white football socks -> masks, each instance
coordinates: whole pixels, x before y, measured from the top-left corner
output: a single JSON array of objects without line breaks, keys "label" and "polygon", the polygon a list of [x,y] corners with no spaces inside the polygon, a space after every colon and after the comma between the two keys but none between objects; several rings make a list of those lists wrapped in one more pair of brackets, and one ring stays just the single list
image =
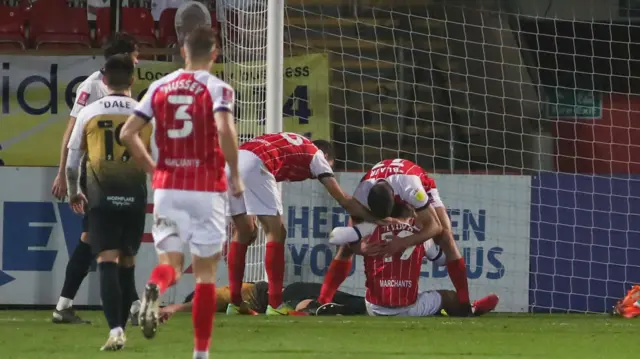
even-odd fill
[{"label": "white football socks", "polygon": [[73,306],[73,300],[68,298],[60,297],[58,302],[56,306],[56,310],[59,311],[69,308]]},{"label": "white football socks", "polygon": [[134,314],[139,312],[140,310],[141,304],[140,300],[137,300],[133,302],[130,309],[130,313]]}]

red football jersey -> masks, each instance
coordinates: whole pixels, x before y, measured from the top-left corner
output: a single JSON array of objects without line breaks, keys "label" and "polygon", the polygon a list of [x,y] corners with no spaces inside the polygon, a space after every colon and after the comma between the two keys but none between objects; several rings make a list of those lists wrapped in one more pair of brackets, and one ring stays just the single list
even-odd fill
[{"label": "red football jersey", "polygon": [[284,132],[263,135],[246,142],[240,146],[240,150],[250,151],[260,158],[269,172],[272,173],[278,182],[285,181],[295,182],[315,178],[321,178],[327,176],[333,176],[333,172],[322,151],[317,148],[311,141],[303,136],[293,133]]},{"label": "red football jersey", "polygon": [[213,114],[218,111],[233,111],[234,93],[232,88],[221,80],[205,71],[193,71],[178,70],[150,84],[148,91],[135,110],[136,115],[149,121],[155,117],[155,128],[154,139],[157,150],[157,166],[153,176],[152,185],[154,189],[169,189],[214,192],[224,192],[227,188],[225,169],[225,160],[219,144],[218,133]]},{"label": "red football jersey", "polygon": [[394,159],[392,160],[383,160],[371,168],[364,176],[354,193],[354,197],[363,205],[367,205],[369,192],[372,187],[380,180],[384,180],[392,187],[397,201],[408,203],[416,209],[420,209],[426,207],[429,202],[429,190],[436,188],[435,181],[418,165],[408,160],[400,159]]},{"label": "red football jersey", "polygon": [[[393,256],[365,256],[364,260],[366,280],[366,300],[372,304],[385,307],[402,307],[414,304],[417,300],[419,281],[422,263],[425,253],[424,245],[418,245]],[[378,226],[369,239],[372,243],[391,240],[393,236],[405,237],[417,232],[417,228],[410,224],[394,224],[383,226]]]}]

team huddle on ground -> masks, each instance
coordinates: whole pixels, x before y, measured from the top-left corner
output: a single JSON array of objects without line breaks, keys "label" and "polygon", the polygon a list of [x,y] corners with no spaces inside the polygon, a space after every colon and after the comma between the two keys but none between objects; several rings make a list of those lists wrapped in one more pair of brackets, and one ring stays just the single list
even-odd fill
[{"label": "team huddle on ground", "polygon": [[[333,174],[334,154],[330,143],[323,140],[312,141],[295,133],[271,133],[238,145],[234,116],[235,90],[209,72],[217,56],[216,36],[210,27],[198,27],[187,36],[181,50],[186,66],[153,82],[139,103],[130,97],[137,57],[136,42],[127,34],[116,34],[105,50],[106,65],[80,85],[63,142],[60,169],[51,191],[58,199],[67,195],[73,211],[84,216],[82,239],[70,258],[61,297],[52,318],[57,323],[82,323],[73,310],[73,300],[94,258],[97,258],[100,280],[100,296],[110,332],[102,350],[121,350],[126,344],[125,328],[129,320],[140,327],[147,338],[154,338],[161,320],[178,310],[191,310],[194,333],[194,359],[208,358],[214,318],[224,297],[227,314],[307,315],[350,314],[426,316],[444,313],[453,316],[481,315],[496,308],[498,297],[492,294],[474,302],[470,300],[465,263],[455,243],[447,213],[433,179],[418,165],[403,159],[382,160],[367,172],[351,197],[343,190]],[[352,225],[333,229],[329,241],[340,246],[320,287],[296,291],[295,301],[289,300],[284,286],[286,233],[279,182],[317,179],[350,216]],[[152,232],[159,264],[153,269],[140,301],[135,288],[135,258],[143,235],[147,200],[146,174],[152,175],[154,210]],[[262,305],[250,305],[243,282],[247,249],[258,236],[258,222],[266,236],[265,270],[268,282],[260,284]],[[183,250],[188,245],[196,284],[190,302],[179,307],[160,308],[160,296],[180,279],[185,260]],[[419,292],[418,282],[424,257],[446,266],[455,290]],[[337,292],[350,271],[353,254],[364,256],[367,293],[364,298]],[[228,289],[215,288],[216,269],[228,237],[226,220],[230,217],[235,229],[226,254],[229,277]]]}]

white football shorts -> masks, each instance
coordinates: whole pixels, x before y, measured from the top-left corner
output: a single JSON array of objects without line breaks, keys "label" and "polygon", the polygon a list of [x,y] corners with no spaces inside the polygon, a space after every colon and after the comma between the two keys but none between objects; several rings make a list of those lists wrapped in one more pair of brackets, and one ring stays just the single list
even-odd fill
[{"label": "white football shorts", "polygon": [[439,194],[439,192],[437,188],[433,188],[427,192],[430,198],[430,203],[433,208],[445,207],[445,206]]},{"label": "white football shorts", "polygon": [[265,167],[261,159],[251,151],[240,150],[238,159],[240,176],[244,183],[245,189],[243,196],[237,198],[229,194],[229,215],[233,216],[245,213],[249,215],[281,215],[283,211],[280,191],[275,178]]},{"label": "white football shorts", "polygon": [[201,257],[210,257],[220,252],[223,244],[227,237],[227,194],[223,192],[208,192],[162,189],[157,189],[154,193],[154,217],[152,232],[157,253],[176,252],[183,252],[184,246],[188,244],[192,254]]},{"label": "white football shorts", "polygon": [[435,315],[440,312],[442,304],[441,294],[436,291],[426,291],[418,294],[416,302],[412,305],[404,307],[394,308],[382,307],[365,301],[367,312],[370,316],[393,316],[416,317],[423,317]]}]

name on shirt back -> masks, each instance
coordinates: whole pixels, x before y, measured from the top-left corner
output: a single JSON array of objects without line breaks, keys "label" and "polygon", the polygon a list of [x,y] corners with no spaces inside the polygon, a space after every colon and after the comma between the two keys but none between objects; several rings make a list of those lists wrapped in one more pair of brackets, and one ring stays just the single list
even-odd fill
[{"label": "name on shirt back", "polygon": [[164,93],[168,93],[172,91],[181,90],[185,90],[191,92],[196,95],[200,93],[205,90],[204,86],[199,82],[188,79],[182,79],[170,82],[164,85],[160,88]]}]

